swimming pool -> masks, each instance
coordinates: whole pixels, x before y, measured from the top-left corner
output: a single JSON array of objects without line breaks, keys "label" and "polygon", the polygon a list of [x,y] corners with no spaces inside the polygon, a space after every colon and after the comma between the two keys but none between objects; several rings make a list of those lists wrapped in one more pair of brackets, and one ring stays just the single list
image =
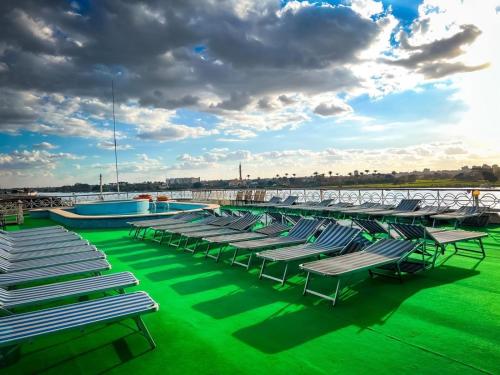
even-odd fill
[{"label": "swimming pool", "polygon": [[176,201],[160,202],[150,202],[146,199],[128,200],[120,200],[98,201],[79,203],[70,208],[54,208],[31,210],[29,215],[34,218],[49,218],[68,227],[77,228],[110,228],[127,227],[129,222],[167,217],[180,212],[194,211],[198,211],[210,209],[218,209],[218,205],[193,202],[180,202]]}]

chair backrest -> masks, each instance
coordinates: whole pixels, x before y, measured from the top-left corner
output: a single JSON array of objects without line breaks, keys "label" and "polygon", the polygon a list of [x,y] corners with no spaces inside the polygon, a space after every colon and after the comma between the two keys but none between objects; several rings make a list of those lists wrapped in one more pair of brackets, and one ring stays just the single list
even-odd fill
[{"label": "chair backrest", "polygon": [[332,204],[335,200],[336,199],[325,199],[323,200],[315,205],[315,206],[322,207],[326,207]]},{"label": "chair backrest", "polygon": [[367,253],[376,254],[387,258],[396,260],[404,257],[414,251],[418,245],[414,242],[402,240],[390,239],[382,239],[362,250]]},{"label": "chair backrest", "polygon": [[291,205],[295,203],[298,199],[300,197],[296,196],[289,196],[280,204],[285,205]]},{"label": "chair backrest", "polygon": [[313,244],[325,247],[344,247],[348,245],[354,238],[360,234],[361,230],[356,228],[348,227],[336,224],[329,224],[321,233],[317,239]]},{"label": "chair backrest", "polygon": [[307,219],[303,218],[289,231],[288,237],[301,240],[306,240],[316,232],[321,225],[323,221],[322,219]]},{"label": "chair backrest", "polygon": [[388,232],[379,222],[375,220],[365,219],[355,218],[357,219],[352,219],[353,222],[365,231],[371,235],[383,233],[381,234],[388,234]]},{"label": "chair backrest", "polygon": [[243,216],[229,225],[228,224],[228,228],[234,229],[237,230],[245,230],[249,228],[257,222],[261,217],[261,215],[256,215],[249,213],[248,213]]},{"label": "chair backrest", "polygon": [[417,209],[421,201],[421,199],[403,199],[397,206],[394,210],[401,211],[413,211]]},{"label": "chair backrest", "polygon": [[275,204],[279,203],[281,202],[281,198],[276,196],[273,196],[268,202],[268,203]]},{"label": "chair backrest", "polygon": [[245,190],[244,200],[247,201],[251,201],[253,196],[253,191],[251,190],[247,190],[246,192]]},{"label": "chair backrest", "polygon": [[290,227],[286,225],[279,222],[275,222],[275,223],[269,225],[258,229],[254,232],[271,236],[279,234],[284,232],[290,229]]},{"label": "chair backrest", "polygon": [[425,227],[419,225],[413,224],[395,223],[391,223],[390,226],[392,228],[400,235],[406,240],[425,239],[426,235]]},{"label": "chair backrest", "polygon": [[356,209],[374,208],[380,205],[379,203],[369,202],[365,202],[357,206],[352,207]]},{"label": "chair backrest", "polygon": [[283,214],[276,212],[266,212],[266,215],[272,219],[272,221],[274,221],[279,223],[283,223],[284,222],[284,218]]},{"label": "chair backrest", "polygon": [[333,205],[332,206],[332,207],[339,208],[348,208],[353,206],[353,204],[352,203],[344,202],[340,202],[338,203],[337,203]]},{"label": "chair backrest", "polygon": [[285,220],[287,220],[289,223],[294,224],[298,223],[302,218],[303,217],[299,215],[287,214],[285,215],[283,215]]}]

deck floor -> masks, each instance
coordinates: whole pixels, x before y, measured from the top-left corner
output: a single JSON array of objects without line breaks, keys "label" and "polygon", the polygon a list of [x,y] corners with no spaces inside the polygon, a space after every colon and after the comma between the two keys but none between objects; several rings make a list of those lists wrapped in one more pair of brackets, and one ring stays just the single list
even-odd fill
[{"label": "deck floor", "polygon": [[[361,374],[403,373],[448,374],[500,373],[500,228],[492,228],[486,242],[487,258],[482,261],[474,258],[447,254],[446,261],[433,270],[406,278],[403,284],[390,280],[361,278],[351,279],[351,287],[335,307],[312,296],[302,297],[303,276],[297,274],[292,277],[289,285],[282,287],[268,280],[258,281],[256,266],[250,272],[227,264],[228,255],[219,263],[150,242],[130,239],[126,230],[83,230],[78,232],[106,253],[114,271],[132,271],[142,283],[136,290],[145,290],[160,304],[160,311],[143,317],[157,343],[157,349],[150,351],[143,337],[130,331],[127,323],[93,327],[83,333],[75,331],[43,338],[22,346],[19,360],[7,368],[0,370],[2,374],[26,374],[30,373],[63,374],[125,373],[130,374],[295,374],[332,373]],[[55,224],[47,220],[28,219],[24,228]]]}]

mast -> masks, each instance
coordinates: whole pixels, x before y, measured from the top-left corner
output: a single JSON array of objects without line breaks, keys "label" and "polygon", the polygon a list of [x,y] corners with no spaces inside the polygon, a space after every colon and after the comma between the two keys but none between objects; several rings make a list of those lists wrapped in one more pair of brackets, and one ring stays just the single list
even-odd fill
[{"label": "mast", "polygon": [[115,112],[114,93],[114,80],[112,80],[112,104],[113,124],[113,128],[114,146],[115,164],[116,178],[117,190],[118,194],[120,193],[119,180],[118,166],[117,151],[116,130]]}]

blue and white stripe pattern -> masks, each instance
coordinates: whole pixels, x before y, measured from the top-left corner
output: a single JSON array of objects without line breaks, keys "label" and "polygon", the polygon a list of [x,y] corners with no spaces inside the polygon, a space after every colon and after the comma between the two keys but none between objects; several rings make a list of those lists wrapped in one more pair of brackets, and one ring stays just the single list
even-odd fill
[{"label": "blue and white stripe pattern", "polygon": [[159,306],[144,292],[135,292],[135,293],[115,295],[109,297],[36,311],[13,315],[0,318],[0,347],[24,342],[42,336],[75,328],[82,328],[90,325],[121,320],[141,315],[145,313],[157,311]]},{"label": "blue and white stripe pattern", "polygon": [[351,253],[334,257],[311,262],[300,265],[300,268],[308,272],[326,276],[339,276],[341,275],[373,268],[396,262],[415,250],[418,244],[412,242],[392,239],[382,239],[371,245],[359,252]]},{"label": "blue and white stripe pattern", "polygon": [[13,254],[27,252],[31,252],[45,250],[55,249],[69,247],[85,246],[90,243],[86,240],[77,240],[75,241],[61,242],[57,243],[41,244],[22,247],[14,247],[16,248],[8,247],[4,247],[0,246],[0,249],[8,252]]},{"label": "blue and white stripe pattern", "polygon": [[31,282],[47,280],[64,276],[77,275],[89,273],[99,273],[102,271],[111,269],[111,265],[104,259],[95,260],[75,263],[55,266],[36,269],[25,271],[6,273],[8,274],[0,274],[0,287],[7,287],[29,283]]},{"label": "blue and white stripe pattern", "polygon": [[336,224],[329,224],[314,243],[310,243],[289,247],[281,248],[277,250],[270,250],[258,253],[257,256],[272,261],[291,261],[306,258],[323,254],[340,253],[352,242],[354,238],[360,234],[360,230],[355,228],[348,227]]},{"label": "blue and white stripe pattern", "polygon": [[283,246],[304,243],[315,233],[322,224],[323,220],[321,219],[305,219],[303,218],[290,230],[287,236],[274,237],[233,243],[229,243],[232,246],[239,249],[253,250],[268,247]]},{"label": "blue and white stripe pattern", "polygon": [[224,235],[237,234],[249,228],[253,225],[260,219],[260,215],[246,214],[237,220],[226,227],[220,228],[219,229],[206,231],[207,230],[202,230],[194,232],[190,232],[185,235],[191,238],[200,238],[216,236]]},{"label": "blue and white stripe pattern", "polygon": [[68,232],[63,234],[53,235],[42,235],[34,237],[18,239],[14,240],[10,240],[0,239],[0,244],[6,246],[15,248],[36,245],[43,243],[52,243],[72,241],[77,240],[81,240],[81,236],[80,236],[75,233]]},{"label": "blue and white stripe pattern", "polygon": [[105,275],[85,278],[38,286],[20,289],[10,290],[0,289],[0,307],[8,310],[24,306],[31,306],[72,297],[84,296],[89,294],[115,290],[121,291],[125,288],[135,286],[140,283],[131,272],[122,272]]},{"label": "blue and white stripe pattern", "polygon": [[11,262],[0,258],[0,273],[6,273],[20,271],[66,264],[74,263],[98,259],[105,259],[106,255],[100,251],[89,251],[85,252],[64,255],[41,258],[15,262]]},{"label": "blue and white stripe pattern", "polygon": [[86,245],[81,246],[58,248],[36,251],[13,253],[7,252],[3,250],[0,250],[0,257],[11,262],[16,262],[34,259],[38,259],[42,258],[58,256],[68,254],[72,254],[86,252],[93,252],[97,251],[96,246]]}]

